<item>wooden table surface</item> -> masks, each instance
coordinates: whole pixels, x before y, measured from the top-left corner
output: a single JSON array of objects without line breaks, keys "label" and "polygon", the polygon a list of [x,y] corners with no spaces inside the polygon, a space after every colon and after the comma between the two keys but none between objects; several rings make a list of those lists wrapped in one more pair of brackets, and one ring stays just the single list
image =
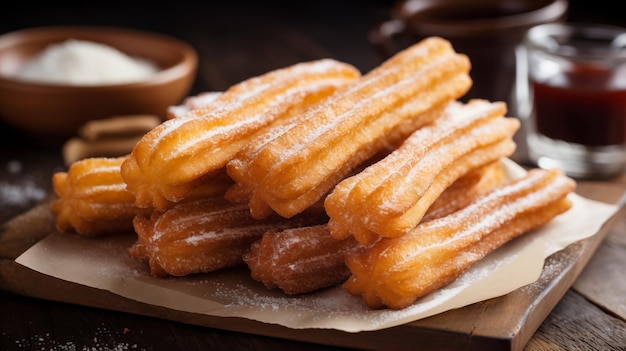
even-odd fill
[{"label": "wooden table surface", "polygon": [[[387,17],[393,1],[310,1],[287,3],[258,2],[249,4],[239,1],[201,6],[192,1],[145,8],[122,8],[122,3],[109,2],[105,5],[81,5],[70,8],[26,6],[23,2],[13,11],[0,11],[0,34],[27,27],[62,24],[101,24],[140,28],[174,35],[192,44],[200,54],[200,65],[196,82],[191,93],[223,89],[248,77],[297,62],[326,57],[331,57],[351,63],[365,72],[380,63],[381,57],[368,40],[368,30]],[[0,290],[0,350],[172,350],[176,349],[227,350],[239,349],[252,350],[340,350],[336,347],[203,327],[133,314],[27,297],[19,292]],[[525,351],[556,350],[626,350],[626,214],[618,218],[585,269],[526,344]],[[41,145],[0,123],[0,223],[4,223],[34,206],[51,192],[51,174],[64,168],[60,147]],[[581,2],[571,2],[570,20],[621,24],[615,6],[607,1]],[[579,193],[586,197],[616,203],[626,191],[626,174],[613,179],[579,182]]]}]

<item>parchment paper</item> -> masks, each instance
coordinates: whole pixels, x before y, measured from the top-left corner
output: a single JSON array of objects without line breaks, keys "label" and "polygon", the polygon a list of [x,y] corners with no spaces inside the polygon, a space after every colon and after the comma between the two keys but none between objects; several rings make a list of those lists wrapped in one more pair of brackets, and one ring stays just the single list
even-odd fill
[{"label": "parchment paper", "polygon": [[[411,306],[400,311],[386,310],[371,310],[363,306],[360,299],[349,295],[340,286],[301,296],[288,296],[277,290],[268,290],[261,284],[251,279],[245,265],[212,273],[178,278],[157,278],[150,276],[147,266],[130,258],[126,252],[136,239],[135,235],[117,235],[99,238],[88,238],[71,234],[54,232],[22,254],[16,262],[39,272],[61,279],[99,289],[104,289],[127,298],[172,309],[221,317],[241,317],[268,323],[274,323],[291,328],[328,328],[351,332],[376,330],[396,326],[474,303],[503,295],[537,280],[542,271],[545,258],[573,243],[596,234],[604,222],[618,210],[618,206],[593,201],[571,193],[574,205],[570,210],[540,229],[526,234],[512,241],[489,255],[452,284],[419,300]],[[518,177],[524,173],[523,169],[510,160],[505,160],[510,177]]]}]

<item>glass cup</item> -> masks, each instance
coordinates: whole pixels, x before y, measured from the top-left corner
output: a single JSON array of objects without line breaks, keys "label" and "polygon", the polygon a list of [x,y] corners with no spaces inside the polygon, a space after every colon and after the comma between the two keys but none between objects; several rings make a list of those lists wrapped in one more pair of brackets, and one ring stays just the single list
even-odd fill
[{"label": "glass cup", "polygon": [[543,168],[561,168],[570,176],[578,178],[600,178],[614,176],[624,171],[626,163],[626,29],[598,24],[564,23],[558,24],[545,24],[530,28],[518,53],[517,85],[518,116],[527,118],[526,134],[529,161]]}]

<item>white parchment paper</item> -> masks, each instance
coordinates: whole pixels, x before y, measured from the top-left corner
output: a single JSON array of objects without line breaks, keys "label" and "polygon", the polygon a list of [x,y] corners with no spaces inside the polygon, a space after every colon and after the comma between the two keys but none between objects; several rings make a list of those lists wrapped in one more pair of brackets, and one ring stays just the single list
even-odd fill
[{"label": "white parchment paper", "polygon": [[[221,317],[240,317],[268,323],[274,323],[291,328],[328,328],[351,332],[376,330],[396,326],[474,303],[503,295],[537,280],[542,271],[545,258],[575,242],[594,235],[606,221],[618,210],[618,206],[594,201],[572,194],[573,207],[541,229],[528,233],[500,248],[475,265],[464,275],[448,286],[419,300],[411,306],[400,311],[386,310],[370,310],[364,306],[359,298],[353,297],[338,287],[300,296],[287,296],[276,290],[268,290],[262,284],[252,280],[246,267],[237,267],[212,273],[178,278],[157,278],[150,276],[147,266],[130,258],[126,252],[136,239],[135,235],[120,235],[98,238],[87,238],[72,234],[52,233],[17,258],[16,262],[39,272],[64,280],[108,291],[133,300],[177,310]],[[507,159],[505,163],[511,177],[520,176],[525,170]]]}]

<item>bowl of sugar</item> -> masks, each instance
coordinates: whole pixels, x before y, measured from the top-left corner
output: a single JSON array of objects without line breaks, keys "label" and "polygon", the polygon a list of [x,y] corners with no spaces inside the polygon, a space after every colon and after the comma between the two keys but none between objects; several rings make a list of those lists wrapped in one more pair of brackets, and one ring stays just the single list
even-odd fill
[{"label": "bowl of sugar", "polygon": [[197,53],[193,47],[184,41],[164,34],[117,27],[78,26],[36,27],[15,31],[0,36],[0,119],[6,124],[43,143],[59,143],[76,134],[77,130],[88,121],[122,115],[154,115],[164,119],[168,108],[181,102],[189,93],[194,82],[198,63]]}]

